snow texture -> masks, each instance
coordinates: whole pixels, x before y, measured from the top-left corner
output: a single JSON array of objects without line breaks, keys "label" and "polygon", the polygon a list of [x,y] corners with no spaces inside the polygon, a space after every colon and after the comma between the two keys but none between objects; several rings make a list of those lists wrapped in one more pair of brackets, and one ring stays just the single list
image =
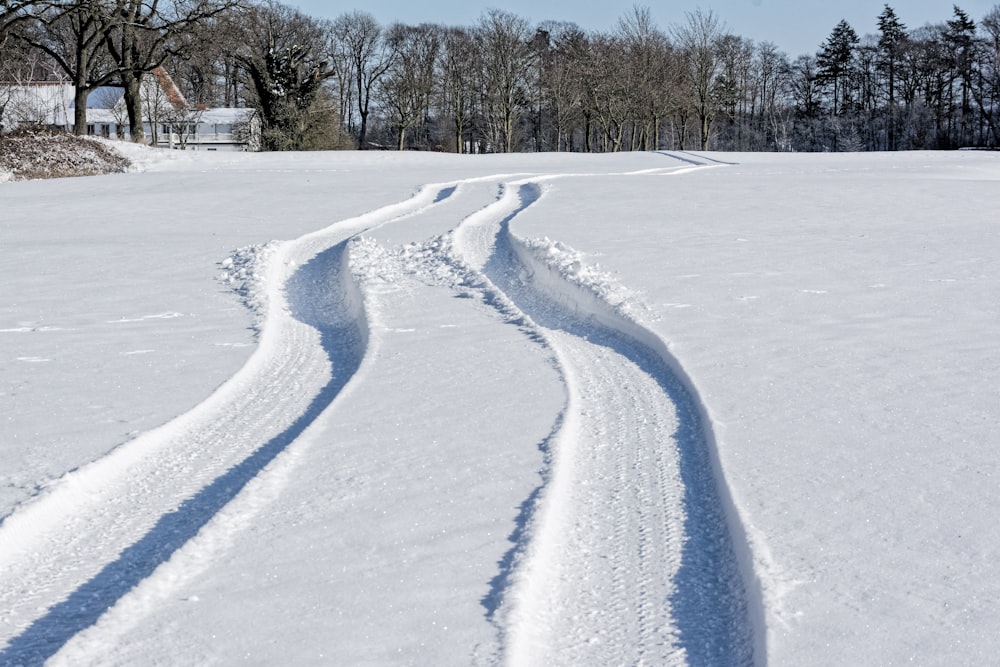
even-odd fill
[{"label": "snow texture", "polygon": [[[996,654],[997,540],[987,508],[999,501],[991,439],[1000,364],[997,261],[1000,168],[991,154],[753,155],[654,153],[619,155],[448,156],[427,154],[185,155],[129,148],[144,173],[0,186],[3,214],[0,313],[0,447],[0,664],[104,665],[163,664],[707,665],[816,664],[983,664]],[[88,197],[96,204],[70,221],[61,202]],[[141,224],[126,214],[145,206]]]}]

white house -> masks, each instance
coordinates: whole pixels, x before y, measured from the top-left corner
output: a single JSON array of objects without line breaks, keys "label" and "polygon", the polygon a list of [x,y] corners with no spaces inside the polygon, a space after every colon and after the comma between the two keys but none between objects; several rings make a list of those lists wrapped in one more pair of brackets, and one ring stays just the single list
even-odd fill
[{"label": "white house", "polygon": [[255,151],[260,149],[260,122],[253,109],[245,108],[210,108],[199,111],[195,111],[189,121],[180,126],[163,123],[159,135],[159,145],[166,145],[173,148],[181,147],[182,143],[189,149],[213,151],[249,150]]},{"label": "white house", "polygon": [[[189,106],[166,72],[159,68],[144,79],[142,95],[143,130],[150,145],[176,149],[222,151],[259,151],[260,124],[253,108],[205,108]],[[72,131],[74,126],[74,88],[71,84],[42,82],[23,85],[0,85],[0,130],[7,130],[24,125],[42,125]],[[121,88],[107,87],[95,90],[88,97],[86,134],[112,138],[127,138],[130,134]]]},{"label": "white house", "polygon": [[[243,108],[207,108],[191,110],[175,114],[159,114],[154,118],[144,117],[143,128],[147,142],[154,146],[186,150],[231,151],[259,151],[259,122],[253,109]],[[123,109],[87,108],[87,134],[115,138],[129,137],[129,124]],[[73,128],[70,122],[68,129]]]}]

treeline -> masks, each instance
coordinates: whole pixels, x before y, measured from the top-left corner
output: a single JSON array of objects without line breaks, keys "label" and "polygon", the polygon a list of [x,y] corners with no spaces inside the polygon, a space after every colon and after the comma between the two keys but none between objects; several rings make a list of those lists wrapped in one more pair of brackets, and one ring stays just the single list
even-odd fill
[{"label": "treeline", "polygon": [[845,20],[836,25],[816,53],[790,58],[775,45],[730,34],[716,14],[694,11],[684,23],[663,30],[653,23],[648,8],[633,7],[610,32],[587,32],[568,22],[531,23],[505,10],[488,10],[473,27],[381,25],[368,13],[356,11],[323,21],[272,0],[83,0],[59,1],[3,0],[0,18],[0,82],[17,83],[57,79],[76,85],[78,114],[92,91],[107,85],[123,86],[133,140],[142,140],[141,82],[162,64],[193,106],[253,106],[262,123],[262,144],[268,151],[371,147],[466,152],[560,151],[603,152],[667,148],[755,151],[886,150],[998,146],[1000,115],[1000,4],[977,23],[957,5],[945,21],[910,30],[888,4],[872,22],[877,31],[861,37]]}]

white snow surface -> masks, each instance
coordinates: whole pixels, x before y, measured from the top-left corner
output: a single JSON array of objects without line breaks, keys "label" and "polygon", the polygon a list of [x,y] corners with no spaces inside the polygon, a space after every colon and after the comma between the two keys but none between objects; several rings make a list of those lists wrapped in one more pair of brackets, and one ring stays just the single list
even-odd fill
[{"label": "white snow surface", "polygon": [[392,665],[988,665],[1000,652],[1000,541],[993,510],[1000,505],[1000,467],[995,433],[1000,411],[1000,155],[980,152],[810,155],[681,153],[473,156],[404,153],[214,154],[130,149],[137,173],[0,186],[0,665],[267,664]]}]

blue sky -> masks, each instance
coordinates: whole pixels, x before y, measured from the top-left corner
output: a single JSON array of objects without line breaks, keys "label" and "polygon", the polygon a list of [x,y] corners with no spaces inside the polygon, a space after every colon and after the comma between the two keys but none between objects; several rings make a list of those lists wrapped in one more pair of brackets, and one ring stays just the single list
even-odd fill
[{"label": "blue sky", "polygon": [[[725,22],[731,32],[758,41],[770,41],[792,56],[815,52],[839,20],[846,19],[860,35],[876,32],[876,20],[886,0],[836,0],[832,2],[817,2],[805,0],[709,0],[700,1],[664,0],[657,2],[623,2],[581,3],[577,0],[510,0],[480,3],[457,0],[369,0],[354,3],[330,2],[324,0],[285,0],[285,4],[297,7],[314,17],[331,18],[355,9],[369,12],[385,25],[396,21],[409,24],[425,22],[447,25],[473,25],[487,8],[499,7],[524,17],[534,24],[550,19],[574,22],[588,31],[612,31],[619,18],[637,4],[649,7],[656,22],[663,29],[685,20],[685,15],[699,7],[704,11],[712,10]],[[942,22],[952,16],[952,0],[897,0],[888,2],[909,28],[919,27],[929,22]],[[957,0],[957,4],[978,22],[990,9],[1000,3],[996,0]]]}]

